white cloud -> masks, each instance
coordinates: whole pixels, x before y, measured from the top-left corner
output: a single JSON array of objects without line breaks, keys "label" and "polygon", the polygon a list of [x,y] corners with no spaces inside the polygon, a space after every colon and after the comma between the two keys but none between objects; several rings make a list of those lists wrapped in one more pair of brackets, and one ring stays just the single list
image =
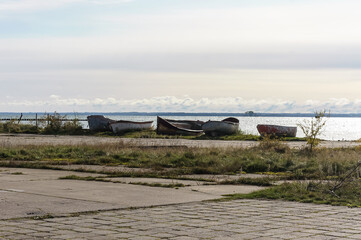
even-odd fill
[{"label": "white cloud", "polygon": [[0,2],[0,11],[14,11],[33,10],[37,10],[50,9],[57,8],[66,4],[69,4],[84,1],[82,0],[4,0]]},{"label": "white cloud", "polygon": [[[340,46],[336,45],[332,47],[324,46],[318,48],[302,45],[285,45],[281,48],[267,43],[254,46],[239,43],[239,47],[232,50],[232,45],[222,44],[211,46],[206,43],[197,45],[194,41],[195,46],[187,48],[187,44],[183,44],[177,40],[168,42],[160,39],[157,43],[153,44],[152,39],[141,39],[132,35],[123,37],[43,38],[21,39],[0,39],[0,69],[21,71],[41,69],[93,69],[122,69],[142,71],[174,71],[178,72],[205,71],[228,68],[239,69],[259,69],[266,68],[279,69],[332,68],[361,68],[360,58],[361,54],[361,44]],[[223,48],[223,52],[217,49],[221,47]]]},{"label": "white cloud", "polygon": [[[352,110],[352,106],[358,106],[355,102],[348,102],[340,99],[357,97],[361,88],[360,58],[361,54],[361,32],[358,25],[361,20],[359,12],[361,5],[359,1],[344,0],[321,5],[319,1],[306,4],[261,6],[229,9],[218,9],[168,10],[156,9],[158,14],[119,14],[108,17],[92,14],[94,20],[81,15],[92,24],[114,29],[112,36],[95,31],[97,37],[88,36],[81,38],[70,37],[56,38],[47,37],[20,39],[0,38],[0,81],[5,88],[0,88],[0,102],[5,96],[24,99],[19,101],[43,99],[45,94],[53,93],[64,98],[55,97],[45,103],[49,105],[64,102],[65,106],[104,106],[104,100],[110,105],[120,105],[116,97],[120,95],[127,99],[136,98],[132,106],[143,109],[151,99],[157,103],[151,109],[163,109],[163,105],[171,101],[170,107],[179,106],[187,110],[198,109],[192,98],[184,98],[180,101],[179,96],[187,94],[199,100],[199,106],[208,106],[209,111],[218,104],[229,101],[225,96],[235,99],[238,95],[246,99],[259,98],[249,101],[246,105],[266,111],[284,111],[298,106],[295,102],[315,99],[304,104],[307,109],[337,105]],[[98,4],[121,4],[129,1],[122,0],[0,0],[0,11],[13,13],[10,11],[50,9],[75,3]],[[243,100],[232,100],[232,109],[245,107]],[[271,104],[265,100],[278,97],[291,100],[285,102],[281,101]],[[153,96],[176,95],[178,98],[154,100]],[[339,101],[325,102],[332,97]],[[34,97],[33,91],[37,93],[38,98]],[[99,97],[97,101],[89,99]],[[49,19],[49,25],[54,24]]]},{"label": "white cloud", "polygon": [[119,4],[126,3],[134,1],[135,0],[91,0],[92,3],[99,5],[104,5]]},{"label": "white cloud", "polygon": [[[23,67],[28,69],[65,68],[102,69],[106,68],[117,69],[163,71],[207,71],[211,69],[234,68],[252,69],[269,68],[277,69],[332,68],[360,68],[361,44],[361,31],[357,31],[361,16],[358,11],[361,7],[361,2],[347,0],[336,3],[324,4],[316,3],[249,7],[228,9],[209,9],[161,11],[156,14],[122,14],[106,16],[92,15],[92,19],[83,16],[89,24],[113,29],[111,36],[93,30],[98,36],[52,38],[48,37],[20,39],[0,39],[0,68],[24,71]],[[126,0],[7,0],[0,3],[0,9],[52,8],[73,3],[93,3],[113,4],[126,2]]]},{"label": "white cloud", "polygon": [[[264,43],[268,53],[282,51],[289,52],[283,48],[284,44],[318,44],[351,43],[358,44],[361,38],[361,32],[357,31],[361,16],[359,12],[361,2],[350,0],[326,3],[317,1],[305,3],[300,2],[290,5],[286,4],[282,5],[275,4],[268,6],[259,5],[251,7],[209,9],[181,10],[163,13],[110,16],[103,16],[98,19],[122,26],[132,26],[132,31],[153,42],[161,41],[182,43],[181,47],[188,47],[192,45],[196,45],[203,49],[211,47],[213,51],[223,51],[225,47],[236,51],[240,48],[243,49],[244,43],[248,46],[260,46],[264,52]],[[271,49],[267,47],[276,43],[279,47]],[[173,46],[166,44],[161,44],[165,49]]]},{"label": "white cloud", "polygon": [[0,3],[0,11],[27,11],[42,10],[55,9],[63,6],[66,5],[77,3],[83,3],[87,4],[88,3],[100,5],[119,4],[135,1],[133,0],[1,0]]},{"label": "white cloud", "polygon": [[[201,99],[206,104],[210,99],[217,98],[222,99],[226,97],[261,100],[259,99],[284,99],[299,102],[304,102],[309,99],[315,101],[305,103],[310,107],[319,104],[316,100],[323,102],[331,98],[343,99],[341,98],[354,99],[359,98],[361,86],[361,70],[353,69],[292,70],[281,70],[260,69],[246,70],[241,69],[235,70],[224,69],[220,70],[214,69],[209,71],[189,72],[128,71],[105,69],[46,70],[20,71],[12,70],[7,72],[5,67],[4,72],[0,72],[0,84],[7,87],[0,88],[0,102],[8,100],[6,96],[23,100],[46,99],[50,93],[67,98],[85,99],[94,98],[106,99],[110,97],[117,99],[121,96],[125,99],[148,99],[158,96],[174,96],[178,97],[187,95],[194,99]],[[191,105],[186,98],[182,97],[187,104]],[[262,104],[268,104],[265,100]],[[59,62],[59,67],[63,63]]]},{"label": "white cloud", "polygon": [[244,99],[240,97],[210,98],[201,98],[197,99],[189,97],[180,97],[168,96],[138,99],[95,98],[91,99],[77,98],[64,98],[52,95],[46,100],[38,100],[32,101],[26,100],[22,101],[10,100],[0,103],[0,107],[6,111],[31,111],[45,111],[49,112],[54,111],[74,111],[83,112],[87,111],[110,112],[130,112],[134,111],[145,112],[220,112],[241,113],[251,110],[257,112],[284,113],[312,113],[317,110],[330,110],[331,113],[354,113],[361,112],[361,99],[331,99],[324,101],[318,101],[308,100],[304,102],[300,102],[278,99]]}]

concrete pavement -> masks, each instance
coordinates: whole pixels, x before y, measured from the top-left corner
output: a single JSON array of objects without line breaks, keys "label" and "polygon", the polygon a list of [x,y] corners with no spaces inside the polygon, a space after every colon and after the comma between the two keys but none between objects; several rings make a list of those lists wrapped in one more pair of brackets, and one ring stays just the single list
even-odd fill
[{"label": "concrete pavement", "polygon": [[177,189],[143,186],[128,184],[134,180],[142,182],[167,184],[178,180],[116,178],[117,183],[73,180],[59,180],[59,177],[71,175],[86,176],[90,175],[99,177],[103,175],[65,171],[0,168],[0,239],[164,239],[300,239],[361,239],[361,209],[289,202],[258,200],[241,200],[221,202],[205,201],[219,198],[224,194],[239,192],[247,193],[261,188],[252,186],[237,186],[203,185],[199,182],[180,180],[190,186]]},{"label": "concrete pavement", "polygon": [[26,219],[4,220],[0,222],[0,238],[5,239],[99,239],[170,239],[174,240],[209,239],[253,239],[266,240],[293,239],[302,240],[309,239],[313,240],[322,239],[361,239],[361,210],[344,207],[337,207],[289,202],[254,200],[239,200],[227,202],[199,202],[149,208],[127,209],[86,214],[75,216],[52,218],[36,220]]},{"label": "concrete pavement", "polygon": [[[119,209],[133,207],[146,207],[200,201],[220,198],[223,194],[227,194],[241,192],[246,193],[261,189],[261,187],[244,185],[244,186],[201,185],[212,183],[195,181],[139,178],[121,178],[111,179],[116,182],[106,182],[75,180],[60,180],[59,178],[71,175],[82,176],[103,176],[100,174],[92,174],[67,171],[44,170],[36,169],[6,168],[0,168],[0,206],[1,212],[0,219],[6,219],[24,217],[30,217],[46,215],[56,216],[73,213],[101,210]],[[126,184],[131,182],[145,184],[160,183],[164,184],[181,183],[188,187],[173,188],[153,187],[140,185]]]}]

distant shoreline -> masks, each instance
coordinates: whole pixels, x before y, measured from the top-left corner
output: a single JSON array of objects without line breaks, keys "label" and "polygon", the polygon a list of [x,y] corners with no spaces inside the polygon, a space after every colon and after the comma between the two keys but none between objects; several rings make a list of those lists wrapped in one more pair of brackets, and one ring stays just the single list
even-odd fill
[{"label": "distant shoreline", "polygon": [[[248,117],[312,117],[316,114],[312,113],[256,113],[258,112],[252,113],[232,113],[224,112],[226,113],[214,112],[192,112],[194,113],[186,112],[56,112],[62,115],[106,115],[110,116],[114,115],[121,116],[221,116]],[[350,117],[361,118],[361,113],[331,113],[329,117]],[[0,112],[0,115],[20,115],[21,112],[4,112]],[[22,112],[23,115],[33,115],[37,114],[40,115],[44,115],[44,112]],[[52,111],[47,113],[52,114]]]}]

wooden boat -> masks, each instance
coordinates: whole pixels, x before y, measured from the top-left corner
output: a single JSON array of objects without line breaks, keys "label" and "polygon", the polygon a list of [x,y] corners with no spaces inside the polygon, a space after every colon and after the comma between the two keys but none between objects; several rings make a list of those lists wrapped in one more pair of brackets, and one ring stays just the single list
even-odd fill
[{"label": "wooden boat", "polygon": [[200,121],[182,120],[176,120],[164,119],[158,116],[157,117],[157,128],[156,130],[157,134],[176,135],[182,135],[195,136],[203,134],[203,129],[202,131],[201,127],[204,122]]},{"label": "wooden boat", "polygon": [[140,122],[136,122],[123,120],[118,120],[120,121],[117,121],[110,123],[110,127],[114,133],[118,134],[118,133],[130,131],[140,130],[144,130],[151,129],[153,121]]},{"label": "wooden boat", "polygon": [[258,126],[257,124],[257,129],[261,136],[267,136],[267,135],[271,136],[284,137],[295,137],[297,132],[297,127],[282,126],[276,125],[269,125],[259,124]]},{"label": "wooden boat", "polygon": [[221,121],[208,121],[202,125],[202,128],[206,135],[214,136],[231,135],[237,133],[237,132],[239,128],[239,120],[235,118],[231,117],[225,119]]},{"label": "wooden boat", "polygon": [[109,131],[111,130],[109,126],[110,122],[111,123],[116,121],[108,118],[106,118],[102,115],[89,115],[91,116],[87,116],[87,117],[89,128],[92,131]]}]

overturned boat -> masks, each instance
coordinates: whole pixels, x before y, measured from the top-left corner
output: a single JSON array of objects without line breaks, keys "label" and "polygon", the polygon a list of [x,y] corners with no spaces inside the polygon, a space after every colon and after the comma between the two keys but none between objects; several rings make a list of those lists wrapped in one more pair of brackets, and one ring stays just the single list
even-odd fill
[{"label": "overturned boat", "polygon": [[212,136],[216,136],[231,135],[237,133],[237,132],[239,128],[239,120],[235,118],[231,117],[230,117],[220,121],[208,121],[202,125],[202,128],[205,133],[206,134]]},{"label": "overturned boat", "polygon": [[92,131],[98,132],[101,131],[109,131],[111,130],[109,124],[116,121],[108,118],[106,118],[102,115],[89,115],[91,116],[87,116],[87,117],[89,128]]},{"label": "overturned boat", "polygon": [[128,121],[124,120],[120,120],[118,121],[117,121],[110,123],[110,127],[112,131],[116,134],[129,131],[146,130],[151,129],[153,121],[140,122]]},{"label": "overturned boat", "polygon": [[181,120],[177,120],[165,119],[158,116],[157,117],[157,128],[156,130],[157,134],[176,135],[180,135],[195,136],[203,134],[202,125],[204,123],[203,121]]},{"label": "overturned boat", "polygon": [[257,129],[261,136],[268,136],[287,137],[295,137],[297,132],[297,127],[284,126],[274,125],[269,125],[259,124],[258,126],[257,124]]}]

